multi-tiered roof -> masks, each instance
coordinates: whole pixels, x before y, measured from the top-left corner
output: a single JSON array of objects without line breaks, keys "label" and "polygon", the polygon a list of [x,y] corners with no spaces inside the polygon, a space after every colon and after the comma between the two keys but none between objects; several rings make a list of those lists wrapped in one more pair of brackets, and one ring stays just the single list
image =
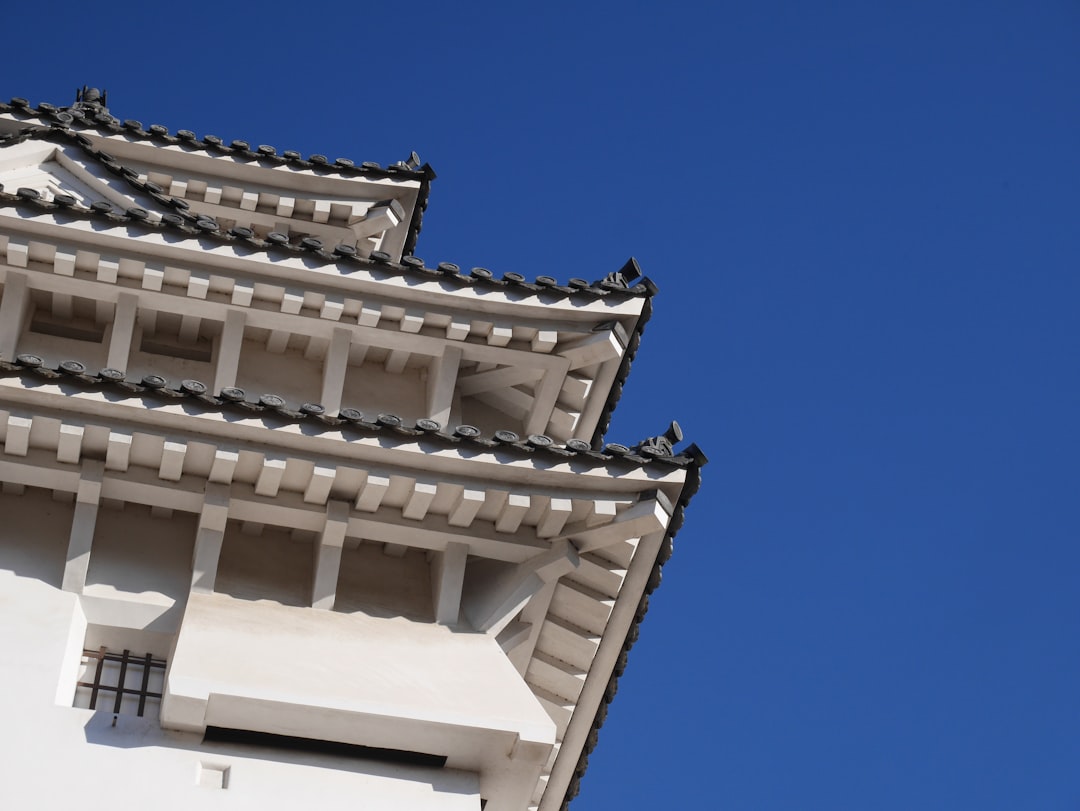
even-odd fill
[{"label": "multi-tiered roof", "polygon": [[[196,547],[189,613],[215,610],[210,597],[223,589],[216,555],[242,546],[229,529],[286,531],[315,549],[308,591],[292,603],[347,614],[396,615],[493,639],[554,726],[549,735],[540,728],[512,769],[483,747],[496,732],[468,738],[469,721],[426,720],[425,732],[346,733],[316,724],[301,732],[365,745],[431,751],[444,724],[458,732],[447,765],[481,772],[489,809],[560,808],[572,797],[648,602],[705,460],[694,446],[677,452],[678,428],[630,445],[602,441],[649,315],[655,288],[633,261],[597,281],[504,275],[442,263],[431,268],[413,254],[434,173],[416,157],[388,166],[297,153],[114,118],[100,93],[84,88],[75,104],[63,108],[16,99],[0,106],[0,424],[0,479],[24,484],[95,495],[197,515],[203,547]],[[400,560],[401,592],[430,579],[430,593],[408,600],[347,578],[350,559],[373,551]],[[206,699],[186,692],[162,718],[180,729],[206,727]],[[80,591],[86,573],[67,565],[63,588]],[[182,628],[172,674],[179,685],[185,636]],[[314,693],[296,701],[321,706]],[[285,594],[297,583],[274,581]]]}]

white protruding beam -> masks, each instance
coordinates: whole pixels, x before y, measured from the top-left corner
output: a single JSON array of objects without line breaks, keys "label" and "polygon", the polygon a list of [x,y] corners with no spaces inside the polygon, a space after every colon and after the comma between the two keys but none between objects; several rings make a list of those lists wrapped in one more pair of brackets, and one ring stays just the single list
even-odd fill
[{"label": "white protruding beam", "polygon": [[557,354],[569,361],[571,370],[593,365],[621,356],[624,348],[623,342],[619,338],[615,329],[605,329],[575,341],[561,350]]},{"label": "white protruding beam", "polygon": [[358,315],[357,323],[362,326],[371,327],[376,327],[381,317],[381,309],[373,305],[364,303],[361,307],[360,311]]},{"label": "white protruding beam", "polygon": [[74,276],[76,256],[74,252],[58,249],[53,260],[53,272],[58,275],[70,277]]},{"label": "white protruding beam", "polygon": [[133,293],[123,292],[118,295],[113,322],[109,338],[109,345],[106,363],[108,367],[126,372],[132,346],[138,306],[138,297]]},{"label": "white protruding beam", "polygon": [[164,280],[164,268],[158,267],[146,266],[142,274],[141,285],[143,289],[156,292],[161,292]]},{"label": "white protruding beam", "polygon": [[59,430],[59,434],[56,453],[58,462],[72,464],[77,464],[80,458],[84,433],[84,429],[80,426],[61,424]]},{"label": "white protruding beam", "polygon": [[311,214],[313,222],[320,223],[325,223],[329,221],[331,209],[331,205],[330,201],[322,199],[317,199],[313,201],[313,208]]},{"label": "white protruding beam", "polygon": [[507,346],[510,342],[512,338],[512,328],[500,326],[493,326],[487,336],[487,343],[492,346],[503,347]]},{"label": "white protruding beam", "polygon": [[404,349],[394,349],[389,352],[384,367],[386,372],[390,374],[401,374],[404,370],[409,359],[411,353]]},{"label": "white protruding beam", "polygon": [[320,318],[333,321],[339,321],[344,311],[345,304],[343,299],[339,297],[326,297],[320,310]]},{"label": "white protruding beam", "polygon": [[348,365],[352,336],[351,330],[341,327],[336,327],[333,332],[323,365],[323,372],[321,396],[320,402],[329,414],[335,414],[340,410],[344,384]]},{"label": "white protruding beam", "polygon": [[554,543],[550,549],[510,568],[478,567],[478,571],[467,580],[466,596],[461,607],[475,630],[498,635],[530,599],[549,583],[574,570],[581,564],[578,553],[572,544],[564,539]]},{"label": "white protruding beam", "polygon": [[424,519],[437,492],[437,486],[432,484],[416,482],[402,510],[403,518],[419,521]]},{"label": "white protruding beam", "polygon": [[524,426],[526,434],[539,434],[546,433],[547,427],[555,409],[565,375],[563,370],[553,368],[546,371],[534,392],[533,400]]},{"label": "white protruding beam", "polygon": [[7,245],[7,264],[16,267],[27,268],[29,259],[29,243],[9,238]]},{"label": "white protruding beam", "polygon": [[233,305],[241,307],[249,307],[252,302],[254,290],[254,286],[237,282],[234,285],[230,300]]},{"label": "white protruding beam", "polygon": [[532,347],[533,351],[541,353],[549,353],[556,346],[558,339],[558,335],[557,331],[551,330],[538,330],[532,341]]},{"label": "white protruding beam", "polygon": [[105,465],[108,470],[121,471],[127,471],[129,462],[133,438],[131,434],[126,433],[110,432],[107,447]]},{"label": "white protruding beam", "polygon": [[116,284],[119,274],[119,263],[118,259],[110,257],[101,257],[98,262],[96,275],[97,281],[108,284]]},{"label": "white protruding beam", "polygon": [[328,499],[336,477],[336,469],[327,467],[315,466],[303,497],[304,502],[312,504],[325,504]]},{"label": "white protruding beam", "polygon": [[616,518],[618,502],[612,500],[602,499],[593,501],[590,511],[584,520],[585,526],[592,527],[607,523]]},{"label": "white protruding beam", "polygon": [[532,409],[534,397],[513,387],[484,392],[475,396],[482,402],[506,414],[515,420],[524,421]]},{"label": "white protruding beam", "polygon": [[517,531],[523,519],[531,504],[530,496],[523,494],[510,493],[495,523],[495,530],[502,533],[513,533]]},{"label": "white protruding beam", "polygon": [[509,366],[490,371],[463,376],[458,380],[458,392],[463,396],[470,396],[485,392],[501,389],[521,384],[532,383],[542,376],[543,370],[534,367]]},{"label": "white protruding beam", "polygon": [[618,515],[614,520],[602,525],[588,528],[584,525],[564,528],[560,539],[572,540],[574,544],[582,553],[591,551],[625,541],[642,537],[666,529],[671,518],[671,504],[659,493],[656,497],[643,499]]},{"label": "white protruding beam", "polygon": [[28,279],[26,275],[9,270],[6,275],[3,291],[3,297],[0,301],[0,359],[12,361],[17,353],[18,342],[31,306],[28,290]]},{"label": "white protruding beam", "polygon": [[566,523],[571,513],[573,505],[571,499],[551,498],[545,506],[537,524],[537,536],[543,538],[550,538],[559,535]]},{"label": "white protruding beam", "polygon": [[406,309],[400,322],[400,331],[407,333],[418,333],[424,326],[425,315],[424,311],[416,309]]},{"label": "white protruding beam", "polygon": [[239,460],[239,454],[235,452],[219,450],[215,451],[211,469],[208,476],[210,482],[229,485],[232,481],[236,466]]},{"label": "white protruding beam", "polygon": [[441,356],[433,359],[429,370],[427,383],[428,417],[443,426],[447,426],[450,422],[462,353],[461,348],[446,346]]},{"label": "white protruding beam", "polygon": [[94,320],[95,324],[106,325],[111,324],[113,320],[115,307],[114,303],[101,299],[94,301]]},{"label": "white protruding beam", "polygon": [[485,501],[485,492],[481,490],[476,490],[465,488],[457,499],[451,508],[448,517],[449,526],[460,527],[469,527]]},{"label": "white protruding beam", "polygon": [[378,510],[390,485],[390,478],[369,474],[359,493],[355,504],[356,508],[365,512],[374,512]]},{"label": "white protruding beam", "polygon": [[460,341],[468,337],[471,329],[471,322],[465,319],[454,317],[446,328],[446,339]]},{"label": "white protruding beam", "polygon": [[29,447],[29,441],[32,424],[32,419],[9,415],[7,422],[7,427],[4,450],[5,454],[23,457],[27,455]]},{"label": "white protruding beam", "polygon": [[[496,638],[497,643],[513,664],[515,660],[510,655],[518,648],[529,640],[536,625],[528,622],[513,620],[500,631]],[[554,588],[549,583],[544,588]],[[539,592],[533,599],[537,599]]]},{"label": "white protruding beam", "polygon": [[582,407],[586,401],[594,383],[593,379],[577,375],[569,374],[562,380],[562,390],[558,401],[563,404],[571,405],[576,408]]},{"label": "white protruding beam", "polygon": [[445,550],[434,554],[431,564],[431,579],[433,592],[432,596],[436,622],[442,625],[456,625],[459,620],[460,606],[469,547],[465,543],[451,542]]},{"label": "white protruding beam", "polygon": [[214,589],[230,504],[230,493],[228,485],[211,483],[206,486],[202,510],[200,514],[192,560],[192,569],[191,592],[212,593]]},{"label": "white protruding beam", "polygon": [[286,460],[266,458],[264,461],[256,482],[255,489],[256,494],[267,497],[273,497],[277,495],[286,466]]},{"label": "white protruding beam", "polygon": [[289,314],[299,314],[303,306],[304,300],[303,295],[299,295],[287,292],[283,294],[280,306],[280,311]]},{"label": "white protruding beam", "polygon": [[529,601],[521,611],[519,623],[528,629],[524,639],[513,637],[504,640],[504,636],[512,632],[513,622],[502,631],[497,639],[513,665],[523,677],[527,671],[542,628],[546,620],[555,592],[559,585],[557,579],[546,583]]},{"label": "white protruding beam", "polygon": [[162,455],[158,474],[160,478],[169,481],[179,481],[182,475],[184,462],[187,450],[186,444],[166,441],[163,446]]},{"label": "white protruding beam", "polygon": [[216,394],[225,388],[234,386],[237,380],[246,316],[245,311],[238,309],[230,309],[226,314],[220,335],[216,343],[216,357],[212,393]]},{"label": "white protruding beam", "polygon": [[307,339],[307,343],[303,355],[306,360],[314,364],[324,359],[329,345],[329,341],[317,335],[310,335]]},{"label": "white protruding beam", "polygon": [[54,292],[52,296],[52,316],[56,319],[62,321],[70,321],[73,317],[73,307],[74,301],[72,295],[66,293]]},{"label": "white protruding beam", "polygon": [[312,588],[312,608],[331,610],[336,602],[336,590],[339,577],[341,556],[348,525],[349,511],[348,503],[332,499],[327,505],[325,525],[314,547],[314,560]]},{"label": "white protruding beam", "polygon": [[89,461],[84,464],[80,475],[62,582],[62,590],[81,594],[85,586],[100,499],[104,465],[99,461]]},{"label": "white protruding beam", "polygon": [[290,332],[273,328],[269,333],[266,343],[266,351],[272,354],[283,354],[287,347],[288,342],[291,336]]},{"label": "white protruding beam", "polygon": [[209,291],[210,281],[209,277],[192,273],[189,277],[186,293],[188,297],[201,300],[205,300]]},{"label": "white protruding beam", "polygon": [[178,337],[181,343],[196,344],[202,319],[198,316],[193,314],[185,314],[181,316],[181,321],[178,333]]}]

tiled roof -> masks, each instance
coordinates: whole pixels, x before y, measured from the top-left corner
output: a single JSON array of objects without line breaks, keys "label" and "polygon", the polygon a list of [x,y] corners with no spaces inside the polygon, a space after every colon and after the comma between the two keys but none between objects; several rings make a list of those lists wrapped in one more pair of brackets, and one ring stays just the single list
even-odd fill
[{"label": "tiled roof", "polygon": [[688,466],[687,479],[673,512],[669,526],[631,625],[599,707],[561,804],[561,811],[568,811],[570,803],[579,793],[581,780],[586,772],[590,755],[598,743],[600,730],[605,721],[611,704],[618,690],[618,683],[627,665],[630,650],[639,638],[640,626],[648,610],[651,595],[661,582],[663,565],[670,559],[673,552],[674,538],[684,524],[686,508],[700,487],[701,481],[700,469],[708,459],[693,445],[695,464]]},{"label": "tiled roof", "polygon": [[223,139],[211,134],[199,138],[193,131],[181,129],[172,134],[164,125],[153,124],[144,129],[142,122],[131,119],[121,120],[111,115],[103,105],[80,103],[66,108],[42,102],[35,108],[26,98],[16,97],[5,103],[0,100],[0,113],[8,113],[20,119],[38,119],[49,123],[51,127],[67,130],[93,130],[105,136],[121,134],[132,140],[142,140],[159,145],[178,145],[188,151],[199,151],[215,157],[227,157],[271,167],[280,166],[314,171],[321,174],[348,177],[411,179],[420,181],[420,191],[404,247],[405,255],[411,254],[415,248],[430,194],[430,183],[436,176],[434,170],[413,152],[408,159],[385,166],[369,161],[357,162],[348,158],[335,158],[332,162],[326,155],[314,154],[305,158],[298,152],[291,150],[280,151],[269,145],[254,146],[248,141],[235,139],[226,144]]},{"label": "tiled roof", "polygon": [[[83,208],[73,200],[50,202],[25,189],[7,193],[0,186],[0,208],[27,207],[100,222],[172,232],[216,244],[241,242],[255,250],[303,254],[328,264],[378,266],[388,272],[440,279],[453,285],[490,287],[547,300],[570,297],[643,296],[643,307],[597,425],[592,444],[573,439],[560,447],[543,435],[523,438],[508,430],[484,438],[472,426],[459,426],[450,432],[429,419],[409,425],[393,414],[366,415],[346,407],[332,417],[314,403],[293,408],[272,393],[253,400],[240,389],[226,389],[214,396],[198,381],[169,382],[155,374],[129,382],[121,372],[105,369],[91,375],[78,361],[64,361],[51,369],[34,356],[21,356],[14,363],[0,359],[0,377],[51,378],[74,388],[107,387],[130,398],[182,398],[202,409],[241,411],[260,416],[269,425],[303,421],[312,426],[364,436],[380,433],[398,437],[402,443],[437,442],[448,446],[461,444],[523,456],[538,453],[607,465],[637,466],[656,465],[684,468],[688,474],[649,579],[560,807],[565,811],[578,792],[582,778],[648,606],[651,593],[660,584],[662,567],[672,553],[674,536],[684,523],[685,510],[700,485],[700,469],[708,460],[695,444],[676,454],[655,437],[631,447],[613,443],[602,444],[652,309],[651,299],[657,289],[632,259],[619,271],[593,283],[573,278],[565,285],[544,275],[530,282],[515,272],[498,277],[481,267],[464,274],[456,264],[443,262],[432,268],[412,255],[434,172],[415,156],[387,167],[313,155],[304,160],[301,154],[235,140],[228,144],[210,134],[200,139],[187,130],[170,133],[165,127],[115,119],[105,108],[82,104],[68,109],[40,103],[36,108],[23,98],[0,104],[0,113],[48,122],[48,126],[33,125],[0,141],[0,147],[34,137],[74,144],[150,200],[162,219],[151,223],[146,210],[135,208],[120,212],[105,201]],[[362,260],[349,245],[328,249],[311,237],[294,247],[287,240],[259,239],[247,228],[220,229],[215,221],[189,212],[186,201],[170,197],[152,184],[139,181],[137,175],[103,152],[75,130],[91,130],[212,155],[345,176],[420,180],[421,188],[401,263],[393,264],[388,255],[377,252]]]},{"label": "tiled roof", "polygon": [[435,172],[426,164],[421,164],[414,152],[407,161],[400,161],[385,167],[373,162],[358,162],[345,158],[337,158],[332,161],[322,155],[312,155],[305,159],[298,152],[287,150],[279,153],[273,146],[261,145],[253,147],[248,141],[234,140],[227,144],[218,136],[206,135],[200,139],[190,130],[179,130],[174,134],[162,125],[153,124],[144,129],[141,122],[129,119],[122,121],[111,115],[103,107],[96,110],[57,107],[46,102],[34,107],[25,98],[14,98],[6,103],[0,101],[0,111],[25,119],[40,119],[55,127],[83,130],[95,130],[103,135],[122,134],[132,139],[146,140],[159,145],[175,145],[216,156],[229,156],[270,166],[288,166],[351,177],[361,176],[434,180]]},{"label": "tiled roof", "polygon": [[285,235],[270,233],[265,240],[246,227],[221,228],[215,219],[189,211],[188,201],[168,195],[156,184],[139,180],[137,173],[102,150],[96,149],[87,137],[63,127],[28,127],[0,139],[0,148],[33,139],[47,140],[76,146],[111,173],[125,181],[136,195],[159,216],[151,219],[149,209],[135,206],[122,211],[109,201],[98,201],[82,207],[72,197],[60,195],[49,201],[33,189],[0,190],[0,206],[24,204],[46,211],[59,212],[71,217],[174,233],[201,240],[211,239],[220,243],[239,243],[250,249],[272,253],[299,254],[347,269],[350,264],[362,267],[376,267],[418,277],[439,278],[457,287],[476,286],[507,289],[519,294],[553,298],[586,297],[595,300],[609,295],[647,297],[656,293],[656,286],[631,261],[620,271],[595,282],[572,278],[565,286],[550,276],[540,276],[531,282],[520,274],[509,272],[498,278],[486,268],[474,268],[466,274],[457,264],[442,262],[432,269],[416,256],[406,255],[395,264],[386,253],[374,251],[369,259],[361,258],[351,246],[341,245],[330,248],[316,237],[307,237],[294,246]]},{"label": "tiled roof", "polygon": [[65,360],[52,367],[37,355],[21,354],[12,362],[0,358],[0,377],[18,377],[28,380],[52,380],[76,390],[107,389],[115,396],[136,399],[144,398],[156,401],[183,400],[199,410],[258,416],[270,427],[302,422],[317,430],[333,430],[358,437],[384,434],[399,437],[402,443],[425,441],[439,443],[445,446],[465,445],[484,450],[501,450],[522,456],[540,453],[551,457],[591,462],[599,466],[613,463],[639,467],[654,465],[670,467],[693,467],[704,463],[704,456],[692,445],[678,455],[647,440],[633,446],[607,442],[597,450],[586,441],[571,439],[561,446],[545,435],[522,437],[510,430],[498,430],[486,438],[475,426],[461,425],[448,429],[431,420],[421,419],[412,424],[391,413],[365,414],[356,409],[343,408],[335,415],[327,414],[322,405],[312,403],[290,404],[276,394],[266,393],[251,397],[241,388],[228,387],[214,395],[203,382],[195,380],[170,381],[159,375],[147,375],[138,380],[128,380],[123,372],[107,368],[92,373],[78,360]]}]

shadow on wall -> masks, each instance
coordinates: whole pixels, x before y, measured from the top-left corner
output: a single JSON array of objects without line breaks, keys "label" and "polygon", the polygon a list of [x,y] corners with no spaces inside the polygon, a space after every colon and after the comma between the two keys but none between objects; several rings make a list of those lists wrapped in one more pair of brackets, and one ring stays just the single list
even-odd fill
[{"label": "shadow on wall", "polygon": [[[460,771],[442,769],[446,756],[383,749],[269,734],[210,728],[205,735],[161,729],[156,718],[114,714],[106,709],[93,712],[83,729],[87,744],[125,749],[160,747],[189,752],[221,762],[254,760],[279,764],[305,765],[317,768],[427,784],[437,793],[472,794],[476,789],[463,780]],[[243,768],[232,762],[232,768]]]}]

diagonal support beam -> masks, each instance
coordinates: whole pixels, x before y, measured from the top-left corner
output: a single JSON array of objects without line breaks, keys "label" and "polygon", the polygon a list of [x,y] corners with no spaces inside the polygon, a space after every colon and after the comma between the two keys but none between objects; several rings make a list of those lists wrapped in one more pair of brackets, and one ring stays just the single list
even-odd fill
[{"label": "diagonal support beam", "polygon": [[123,371],[127,370],[131,349],[133,344],[138,302],[137,296],[131,293],[124,292],[119,294],[109,337],[109,345],[107,357],[107,367]]},{"label": "diagonal support beam", "polygon": [[17,344],[31,307],[30,297],[28,293],[28,280],[26,274],[8,270],[5,278],[3,297],[0,301],[0,359],[12,361],[17,353]]},{"label": "diagonal support beam", "polygon": [[624,350],[626,342],[625,332],[618,324],[614,324],[611,329],[600,329],[586,337],[578,340],[558,351],[558,355],[566,359],[569,363],[569,369],[573,370],[604,362],[621,356]]},{"label": "diagonal support beam", "polygon": [[431,565],[432,601],[435,613],[436,622],[443,625],[456,625],[459,620],[460,607],[468,552],[467,543],[449,543],[444,551],[433,554]]},{"label": "diagonal support beam", "polygon": [[512,366],[461,377],[458,384],[458,390],[462,396],[469,396],[481,393],[523,384],[530,384],[540,378],[544,371],[536,367],[527,367]]},{"label": "diagonal support beam", "polygon": [[104,464],[99,461],[87,461],[83,466],[80,476],[62,583],[62,590],[80,594],[84,591],[101,494],[102,481],[104,473]]},{"label": "diagonal support beam", "polygon": [[334,607],[343,546],[347,531],[350,508],[348,503],[340,500],[331,500],[327,505],[325,525],[314,548],[314,560],[312,590],[312,608],[331,610]]},{"label": "diagonal support beam", "polygon": [[498,635],[530,599],[549,583],[577,568],[581,564],[577,550],[568,540],[559,540],[546,551],[512,567],[495,567],[490,564],[477,568],[477,576],[469,578],[466,584],[466,597],[461,605],[466,617],[476,630]]},{"label": "diagonal support beam", "polygon": [[461,349],[447,345],[441,356],[433,358],[428,376],[427,396],[428,404],[427,409],[429,418],[443,426],[449,425],[462,353]]},{"label": "diagonal support beam", "polygon": [[198,593],[212,593],[214,590],[224,535],[227,523],[230,503],[229,485],[209,483],[206,485],[203,507],[200,514],[193,553],[191,591]]},{"label": "diagonal support beam", "polygon": [[352,338],[352,332],[346,328],[338,327],[333,330],[333,334],[323,364],[323,375],[320,402],[329,414],[336,414],[340,409]]},{"label": "diagonal support beam", "polygon": [[642,499],[608,523],[590,528],[588,520],[564,529],[559,540],[572,540],[575,547],[583,553],[666,529],[671,517],[672,505],[662,493],[657,492],[654,496]]}]

